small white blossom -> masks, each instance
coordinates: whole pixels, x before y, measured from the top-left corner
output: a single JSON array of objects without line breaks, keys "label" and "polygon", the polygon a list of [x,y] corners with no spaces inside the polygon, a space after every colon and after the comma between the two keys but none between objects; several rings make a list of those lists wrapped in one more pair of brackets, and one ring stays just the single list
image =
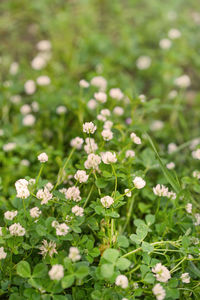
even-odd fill
[{"label": "small white blossom", "polygon": [[104,129],[101,133],[102,136],[105,141],[107,141],[112,140],[113,136],[113,132],[109,129]]},{"label": "small white blossom", "polygon": [[98,116],[97,114],[97,119],[100,121],[105,122],[106,121],[106,117],[100,114]]},{"label": "small white blossom", "polygon": [[48,157],[46,153],[44,152],[39,155],[38,156],[38,160],[42,163],[44,163],[48,161]]},{"label": "small white blossom", "polygon": [[174,90],[170,91],[170,93],[168,94],[168,98],[171,99],[173,99],[177,97],[178,93],[176,90]]},{"label": "small white blossom", "polygon": [[7,255],[8,254],[4,251],[4,247],[0,247],[0,260],[3,259],[5,259]]},{"label": "small white blossom", "polygon": [[103,196],[105,197],[101,198],[101,200],[100,200],[102,204],[105,208],[109,208],[114,202],[114,199],[112,197],[108,196]]},{"label": "small white blossom", "polygon": [[16,147],[16,143],[12,142],[8,143],[3,145],[3,149],[6,153],[7,152],[14,150]]},{"label": "small white blossom", "polygon": [[30,95],[34,94],[36,90],[36,86],[34,81],[33,80],[29,80],[25,82],[24,87],[26,94]]},{"label": "small white blossom", "polygon": [[40,70],[44,68],[46,66],[47,62],[47,61],[43,55],[39,54],[36,57],[35,56],[31,62],[31,65],[34,70]]},{"label": "small white blossom", "polygon": [[87,133],[88,134],[94,134],[94,132],[95,132],[97,128],[94,124],[93,122],[87,122],[83,124],[83,132]]},{"label": "small white blossom", "polygon": [[43,257],[47,257],[46,256],[48,253],[51,258],[53,256],[53,254],[57,254],[56,247],[56,243],[52,241],[51,240],[48,244],[47,240],[43,240],[42,243],[43,244],[39,249],[42,251],[39,254],[43,255]]},{"label": "small white blossom", "polygon": [[186,88],[190,86],[191,82],[191,81],[188,75],[183,75],[175,79],[175,82],[174,80],[175,85],[176,85],[181,88]]},{"label": "small white blossom", "polygon": [[81,199],[80,195],[80,191],[78,187],[73,186],[73,187],[68,188],[65,195],[66,195],[66,199],[72,200],[76,202],[79,202]]},{"label": "small white blossom", "polygon": [[168,193],[168,188],[163,185],[157,184],[156,187],[153,188],[153,190],[154,194],[161,197],[162,196],[167,197]]},{"label": "small white blossom", "polygon": [[85,139],[86,145],[84,145],[84,149],[87,154],[93,153],[94,152],[98,149],[98,145],[96,144],[94,139],[92,138],[87,138]]},{"label": "small white blossom", "polygon": [[176,151],[177,149],[177,145],[174,143],[170,143],[168,146],[168,153],[170,154]]},{"label": "small white blossom", "polygon": [[94,99],[90,99],[87,104],[88,108],[92,110],[93,110],[97,107],[97,103]]},{"label": "small white blossom", "polygon": [[146,102],[146,96],[143,94],[139,95],[138,97],[142,103]]},{"label": "small white blossom", "polygon": [[124,97],[124,95],[120,89],[118,88],[112,88],[109,92],[110,97],[119,101]]},{"label": "small white blossom", "polygon": [[90,83],[92,83],[90,84],[96,87],[99,88],[100,91],[105,91],[107,86],[107,82],[105,78],[101,76],[97,76],[93,77]]},{"label": "small white blossom", "polygon": [[33,207],[35,208],[30,209],[30,216],[33,218],[38,218],[40,216],[41,212],[39,208],[37,207]]},{"label": "small white blossom", "polygon": [[50,192],[53,188],[54,187],[51,182],[48,182],[45,186]]},{"label": "small white blossom", "polygon": [[21,114],[25,115],[30,113],[31,111],[31,106],[27,104],[23,104],[25,105],[21,106],[20,110]]},{"label": "small white blossom", "polygon": [[63,266],[59,264],[54,264],[56,265],[53,265],[51,269],[48,274],[49,274],[50,279],[53,280],[61,280],[64,276],[64,270]]},{"label": "small white blossom", "polygon": [[144,70],[149,68],[151,64],[151,58],[148,56],[141,56],[137,59],[136,64],[137,68],[141,70]]},{"label": "small white blossom", "polygon": [[138,189],[142,189],[146,184],[145,180],[142,179],[144,178],[139,177],[135,177],[134,181],[133,179],[134,186]]},{"label": "small white blossom", "polygon": [[195,178],[200,179],[200,171],[195,170],[194,172],[193,170],[192,176]]},{"label": "small white blossom", "polygon": [[5,219],[10,220],[12,220],[17,216],[18,212],[19,211],[8,211],[4,213],[4,215]]},{"label": "small white blossom", "polygon": [[125,189],[124,192],[125,193],[127,197],[131,197],[132,195],[131,191],[129,189]]},{"label": "small white blossom", "polygon": [[101,155],[102,160],[104,163],[105,164],[110,164],[115,163],[117,162],[116,153],[113,153],[109,151],[105,152],[102,152]]},{"label": "small white blossom", "polygon": [[130,158],[135,157],[135,152],[132,150],[127,150],[125,156],[126,158]]},{"label": "small white blossom", "polygon": [[178,29],[174,28],[173,28],[171,29],[170,29],[168,33],[168,37],[172,39],[176,39],[180,37],[181,37],[181,33]]},{"label": "small white blossom", "polygon": [[10,67],[9,71],[11,75],[16,75],[19,69],[19,64],[17,62],[13,62],[10,66]]},{"label": "small white blossom", "polygon": [[42,40],[38,42],[36,46],[39,51],[50,51],[51,49],[51,42],[48,40]]},{"label": "small white blossom", "polygon": [[151,122],[150,128],[152,131],[156,131],[161,130],[164,126],[164,125],[163,121],[159,120],[155,120],[155,122],[154,120],[152,124]]},{"label": "small white blossom", "polygon": [[41,203],[41,205],[49,203],[47,202],[52,199],[53,195],[48,189],[49,188],[44,187],[44,189],[39,189],[36,195],[37,198],[41,200],[42,200]]},{"label": "small white blossom", "polygon": [[70,247],[69,252],[68,258],[69,257],[73,262],[79,261],[81,258],[80,253],[77,247]]},{"label": "small white blossom", "polygon": [[120,288],[126,289],[128,286],[128,278],[124,275],[118,275],[116,278],[115,283],[116,285],[122,287]]},{"label": "small white blossom", "polygon": [[194,224],[196,226],[200,225],[200,214],[198,213],[197,212],[194,216],[196,220]]},{"label": "small white blossom", "polygon": [[175,163],[173,162],[171,162],[167,164],[166,167],[170,170],[175,168]]},{"label": "small white blossom", "polygon": [[141,140],[133,131],[130,135],[131,140],[136,144],[141,144]]},{"label": "small white blossom", "polygon": [[104,129],[111,129],[113,125],[113,122],[109,120],[108,120],[104,123],[104,127],[103,125]]},{"label": "small white blossom", "polygon": [[169,270],[164,266],[160,263],[158,263],[155,265],[156,266],[152,268],[152,272],[155,273],[155,276],[158,281],[163,282],[167,282],[171,277]]},{"label": "small white blossom", "polygon": [[181,279],[183,283],[190,283],[190,277],[189,273],[184,273],[181,275]]},{"label": "small white blossom", "polygon": [[86,174],[86,171],[82,170],[78,170],[74,176],[74,177],[78,182],[82,183],[87,181],[89,176],[89,175]]},{"label": "small white blossom", "polygon": [[124,113],[124,109],[122,107],[118,106],[117,106],[113,109],[113,113],[118,116],[122,116]]},{"label": "small white blossom", "polygon": [[82,216],[84,215],[84,209],[83,208],[78,206],[78,205],[74,206],[72,209],[72,213],[73,213],[77,216],[83,217]]},{"label": "small white blossom", "polygon": [[72,139],[70,143],[71,146],[79,150],[82,148],[82,145],[84,141],[82,138],[78,137],[77,137],[73,139]]},{"label": "small white blossom", "polygon": [[59,115],[64,114],[67,112],[67,108],[64,106],[58,106],[56,109],[56,113]]},{"label": "small white blossom", "polygon": [[84,164],[84,165],[86,169],[90,169],[92,168],[96,170],[98,170],[98,167],[101,162],[101,157],[98,155],[96,155],[92,153],[90,154],[89,154],[87,159]]},{"label": "small white blossom", "polygon": [[34,125],[36,120],[35,116],[31,114],[27,114],[23,119],[22,122],[24,126],[33,126]]},{"label": "small white blossom", "polygon": [[20,160],[22,161],[20,162],[22,166],[26,166],[26,167],[30,166],[30,162],[26,159],[22,159],[24,160]]},{"label": "small white blossom", "polygon": [[108,117],[112,114],[111,113],[109,109],[102,109],[100,112],[100,114],[106,117]]},{"label": "small white blossom", "polygon": [[169,39],[165,38],[163,39],[161,39],[159,43],[159,45],[161,49],[169,49],[171,47],[172,43]]},{"label": "small white blossom", "polygon": [[14,104],[19,104],[21,101],[21,96],[19,95],[14,95],[10,97],[10,101]]},{"label": "small white blossom", "polygon": [[46,86],[50,84],[51,82],[50,78],[48,76],[44,75],[40,76],[36,79],[37,84],[40,86]]},{"label": "small white blossom", "polygon": [[164,289],[161,285],[161,283],[160,285],[159,283],[155,285],[152,290],[153,294],[155,295],[157,300],[161,300],[165,299],[166,293]]},{"label": "small white blossom", "polygon": [[56,235],[59,236],[64,236],[68,233],[70,228],[64,223],[62,223],[56,226]]},{"label": "small white blossom", "polygon": [[80,87],[84,88],[88,88],[89,87],[89,83],[85,80],[83,79],[79,81],[79,83]]},{"label": "small white blossom", "polygon": [[30,195],[30,193],[28,189],[28,181],[24,179],[20,179],[15,182],[15,186],[17,193],[16,197],[17,196],[19,198],[25,199],[29,197]]},{"label": "small white blossom", "polygon": [[26,231],[25,230],[19,223],[16,223],[12,224],[9,228],[10,234],[14,236],[24,236]]},{"label": "small white blossom", "polygon": [[107,95],[103,92],[98,92],[94,94],[95,99],[101,103],[105,103],[107,100]]},{"label": "small white blossom", "polygon": [[200,148],[192,152],[192,155],[194,159],[196,159],[200,160]]}]

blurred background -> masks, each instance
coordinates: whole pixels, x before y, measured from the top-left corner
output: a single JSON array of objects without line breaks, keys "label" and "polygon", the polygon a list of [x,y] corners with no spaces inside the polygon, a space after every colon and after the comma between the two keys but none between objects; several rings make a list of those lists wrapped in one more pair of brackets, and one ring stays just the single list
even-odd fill
[{"label": "blurred background", "polygon": [[[133,116],[140,118],[141,130],[151,131],[164,153],[170,143],[181,145],[195,138],[198,145],[199,129],[200,97],[199,91],[200,69],[200,3],[195,0],[169,0],[165,2],[158,0],[47,0],[17,0],[0,0],[0,147],[1,187],[4,195],[12,195],[14,180],[27,175],[35,174],[38,169],[37,154],[44,150],[52,157],[48,167],[52,174],[57,171],[68,151],[70,139],[80,134],[80,126],[77,112],[82,108],[84,121],[94,119],[96,115],[86,104],[93,96],[95,88],[86,91],[80,90],[79,81],[85,78],[89,83],[94,76],[103,76],[107,81],[108,88],[119,87],[133,104],[136,99],[147,99],[143,105],[138,105],[138,115]],[[179,162],[187,164],[187,158],[178,157]],[[122,124],[129,116],[128,110],[122,118]],[[46,168],[46,176],[52,177]]]}]

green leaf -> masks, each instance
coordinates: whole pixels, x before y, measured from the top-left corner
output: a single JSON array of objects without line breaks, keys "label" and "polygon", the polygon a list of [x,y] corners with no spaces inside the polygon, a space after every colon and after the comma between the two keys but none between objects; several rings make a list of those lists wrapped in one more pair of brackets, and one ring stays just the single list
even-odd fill
[{"label": "green leaf", "polygon": [[48,269],[47,265],[43,264],[44,263],[41,263],[37,264],[34,268],[32,277],[35,278],[42,278],[46,276],[48,271]]},{"label": "green leaf", "polygon": [[147,273],[144,278],[144,282],[146,283],[153,284],[155,282],[155,278],[153,274],[151,273]]},{"label": "green leaf", "polygon": [[75,275],[77,278],[81,279],[88,275],[89,272],[89,268],[86,266],[80,266],[76,272]]},{"label": "green leaf", "polygon": [[70,287],[74,283],[75,277],[74,275],[68,275],[64,277],[63,278],[61,282],[62,287],[65,289]]},{"label": "green leaf", "polygon": [[96,257],[100,255],[100,252],[98,248],[92,248],[94,249],[90,250],[89,254],[93,257]]},{"label": "green leaf", "polygon": [[108,182],[102,178],[98,178],[95,182],[96,186],[99,188],[105,188],[107,186]]},{"label": "green leaf", "polygon": [[101,267],[101,273],[104,278],[109,278],[113,276],[114,272],[114,265],[112,264],[103,264]]},{"label": "green leaf", "polygon": [[46,236],[46,228],[42,225],[38,224],[36,227],[36,232],[37,232],[39,236]]},{"label": "green leaf", "polygon": [[25,278],[31,277],[31,269],[29,263],[25,261],[22,261],[18,263],[17,266],[17,274],[22,277]]},{"label": "green leaf", "polygon": [[145,219],[148,226],[152,226],[150,225],[154,224],[155,220],[155,216],[151,214],[147,214],[149,215],[146,215]]},{"label": "green leaf", "polygon": [[132,262],[127,259],[122,257],[118,259],[116,263],[116,267],[118,267],[121,271],[125,271],[124,270],[128,269],[131,264],[131,263]]},{"label": "green leaf", "polygon": [[108,261],[114,263],[115,263],[117,259],[119,256],[119,251],[115,249],[106,249],[104,252],[102,257]]},{"label": "green leaf", "polygon": [[131,234],[130,237],[131,240],[137,244],[140,244],[141,243],[141,239],[135,234]]},{"label": "green leaf", "polygon": [[142,249],[144,252],[151,253],[154,249],[154,248],[151,244],[146,242],[142,242]]},{"label": "green leaf", "polygon": [[113,211],[114,212],[106,212],[106,214],[104,215],[114,218],[119,218],[120,216],[117,212]]},{"label": "green leaf", "polygon": [[119,235],[117,239],[117,244],[118,242],[119,247],[127,248],[129,245],[129,241],[127,237],[123,235]]},{"label": "green leaf", "polygon": [[138,226],[136,230],[136,233],[139,238],[141,241],[144,240],[144,239],[147,235],[148,231],[148,227],[144,224],[143,226],[142,224]]}]

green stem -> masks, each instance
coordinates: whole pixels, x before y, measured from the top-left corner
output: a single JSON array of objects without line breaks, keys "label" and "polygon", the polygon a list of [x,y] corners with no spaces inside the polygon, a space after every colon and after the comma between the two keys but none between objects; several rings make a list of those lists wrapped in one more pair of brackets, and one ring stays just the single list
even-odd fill
[{"label": "green stem", "polygon": [[133,198],[129,200],[131,201],[130,204],[129,209],[127,215],[126,221],[122,230],[122,234],[124,232],[126,228],[129,223],[132,212],[134,201],[134,196]]},{"label": "green stem", "polygon": [[116,194],[117,188],[117,177],[114,166],[112,165],[114,164],[111,164],[114,176],[115,176],[115,182],[114,195],[114,199]]},{"label": "green stem", "polygon": [[83,208],[85,208],[89,200],[91,195],[94,188],[94,185],[92,185],[92,186],[89,193],[83,206]]},{"label": "green stem", "polygon": [[181,263],[187,259],[187,257],[185,257],[172,269],[171,269],[170,273],[171,273],[175,272],[177,268]]},{"label": "green stem", "polygon": [[37,186],[39,179],[40,178],[44,167],[44,163],[41,164],[43,165],[41,165],[39,173],[37,177],[35,185]]}]

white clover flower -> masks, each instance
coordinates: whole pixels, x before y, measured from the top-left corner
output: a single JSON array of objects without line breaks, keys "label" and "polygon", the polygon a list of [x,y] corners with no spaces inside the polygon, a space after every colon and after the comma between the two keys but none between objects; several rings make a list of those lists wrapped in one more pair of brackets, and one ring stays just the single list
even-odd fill
[{"label": "white clover flower", "polygon": [[176,198],[176,193],[173,192],[173,191],[169,191],[171,192],[168,192],[167,197],[172,199],[173,200],[177,199]]},{"label": "white clover flower", "polygon": [[87,104],[88,108],[92,110],[93,110],[97,107],[97,103],[96,100],[92,99],[90,99]]},{"label": "white clover flower", "polygon": [[168,188],[163,185],[157,184],[155,188],[154,186],[153,189],[154,194],[161,197],[161,196],[166,197],[168,196]]},{"label": "white clover flower", "polygon": [[80,87],[84,88],[88,88],[89,87],[89,83],[85,80],[83,79],[79,81],[79,83]]},{"label": "white clover flower", "polygon": [[188,75],[183,75],[175,79],[174,83],[176,83],[174,84],[181,88],[186,88],[190,86],[191,85],[191,81]]},{"label": "white clover flower", "polygon": [[77,137],[73,139],[72,139],[70,143],[71,146],[79,150],[82,148],[82,145],[84,141],[82,138],[78,137]]},{"label": "white clover flower", "polygon": [[7,255],[8,254],[4,251],[4,247],[0,247],[0,260],[3,259],[5,259]]},{"label": "white clover flower", "polygon": [[170,170],[175,168],[175,163],[173,162],[171,162],[167,164],[166,167]]},{"label": "white clover flower", "polygon": [[169,270],[164,266],[160,263],[158,263],[152,268],[152,272],[155,273],[155,276],[158,281],[163,282],[167,282],[171,277]]},{"label": "white clover flower", "polygon": [[36,46],[39,51],[50,51],[51,49],[51,42],[48,40],[42,40],[38,42]]},{"label": "white clover flower", "polygon": [[125,156],[126,158],[130,158],[135,157],[135,152],[132,150],[127,150]]},{"label": "white clover flower", "polygon": [[108,117],[112,114],[111,113],[109,109],[102,109],[100,112],[101,115],[107,117]]},{"label": "white clover flower", "polygon": [[54,264],[56,265],[53,265],[51,269],[48,273],[51,280],[59,280],[57,281],[61,280],[64,276],[64,270],[63,266],[59,264]]},{"label": "white clover flower", "polygon": [[195,221],[194,225],[196,226],[200,225],[200,214],[198,213],[197,212],[194,216],[196,220]]},{"label": "white clover flower", "polygon": [[24,160],[21,160],[20,164],[23,166],[27,166],[26,167],[30,166],[30,162],[26,159],[22,159]]},{"label": "white clover flower", "polygon": [[24,87],[26,94],[30,95],[34,94],[36,90],[36,86],[34,81],[33,80],[29,80],[25,82]]},{"label": "white clover flower", "polygon": [[159,43],[159,45],[161,49],[169,49],[171,47],[172,43],[169,39],[165,38],[163,39],[161,39]]},{"label": "white clover flower", "polygon": [[109,141],[112,140],[113,136],[113,132],[109,129],[104,129],[101,133],[102,136],[105,141]]},{"label": "white clover flower", "polygon": [[104,164],[110,164],[115,163],[117,162],[116,153],[113,153],[109,151],[105,152],[102,152],[101,155],[102,160]]},{"label": "white clover flower", "polygon": [[51,82],[50,78],[48,76],[44,75],[40,76],[36,79],[37,84],[40,86],[46,86],[50,84]]},{"label": "white clover flower", "polygon": [[183,283],[190,283],[190,277],[189,273],[184,273],[181,275],[181,279]]},{"label": "white clover flower", "polygon": [[132,195],[131,191],[129,189],[125,189],[124,192],[125,193],[127,197],[131,197]]},{"label": "white clover flower", "polygon": [[190,144],[190,149],[193,150],[196,148],[196,145],[197,147],[199,143],[200,145],[200,138],[196,138],[192,140]]},{"label": "white clover flower", "polygon": [[10,66],[9,73],[12,75],[16,75],[19,69],[19,64],[17,62],[13,62]]},{"label": "white clover flower", "polygon": [[55,220],[53,221],[52,221],[51,225],[53,228],[57,228],[55,227],[59,226],[59,222]]},{"label": "white clover flower", "polygon": [[106,93],[102,92],[98,92],[94,94],[95,99],[101,103],[106,103],[107,99],[107,97]]},{"label": "white clover flower", "polygon": [[97,128],[94,124],[93,122],[87,122],[83,124],[83,132],[87,133],[88,134],[94,134],[94,132],[95,132]]},{"label": "white clover flower", "polygon": [[124,113],[124,109],[122,107],[118,106],[117,106],[113,109],[113,113],[118,116],[122,116]]},{"label": "white clover flower", "polygon": [[103,124],[104,129],[111,129],[113,125],[113,122],[109,120],[107,120],[106,122],[105,120],[104,126]]},{"label": "white clover flower", "polygon": [[19,104],[21,101],[21,96],[19,95],[14,95],[10,97],[10,101],[14,104]]},{"label": "white clover flower", "polygon": [[130,135],[131,140],[136,144],[141,144],[141,140],[133,131]]},{"label": "white clover flower", "polygon": [[176,39],[180,37],[181,37],[181,32],[177,29],[174,28],[170,29],[168,33],[168,37],[172,39]]},{"label": "white clover flower", "polygon": [[58,106],[56,109],[56,113],[59,115],[64,114],[67,112],[67,108],[64,106]]},{"label": "white clover flower", "polygon": [[0,227],[0,236],[3,236],[2,227]]},{"label": "white clover flower", "polygon": [[82,170],[78,170],[74,176],[74,177],[78,182],[83,183],[87,181],[89,176],[89,175],[86,174],[86,171]]},{"label": "white clover flower", "polygon": [[85,139],[86,145],[84,145],[84,149],[87,154],[93,153],[94,152],[98,149],[98,145],[96,144],[94,139],[92,138],[87,138]]},{"label": "white clover flower", "polygon": [[45,186],[50,192],[53,188],[54,187],[52,183],[50,182],[48,182]]},{"label": "white clover flower", "polygon": [[28,184],[30,185],[34,185],[36,182],[36,180],[32,178],[30,180],[29,178]]},{"label": "white clover flower", "polygon": [[176,151],[177,149],[177,145],[174,143],[170,143],[168,146],[168,153],[170,154]]},{"label": "white clover flower", "polygon": [[52,241],[51,240],[48,244],[47,240],[43,240],[42,243],[43,244],[39,249],[42,251],[38,254],[40,254],[44,257],[46,257],[46,256],[48,253],[51,258],[53,256],[53,254],[57,254],[56,247],[56,243]]},{"label": "white clover flower", "polygon": [[168,98],[171,99],[173,99],[177,97],[178,93],[176,90],[174,90],[170,91],[170,93],[168,94]]},{"label": "white clover flower", "polygon": [[25,199],[29,197],[30,195],[30,193],[28,189],[28,181],[24,179],[20,179],[15,182],[15,186],[17,193],[16,197],[19,198]]},{"label": "white clover flower", "polygon": [[96,87],[99,88],[100,91],[105,91],[107,86],[107,81],[104,77],[100,76],[96,76],[94,77],[93,77],[91,81],[90,80],[91,85]]},{"label": "white clover flower", "polygon": [[24,228],[18,223],[15,223],[10,226],[9,227],[10,234],[14,236],[24,236],[26,232]]},{"label": "white clover flower", "polygon": [[36,120],[35,116],[31,114],[27,114],[23,119],[22,122],[24,126],[33,126],[34,125]]},{"label": "white clover flower", "polygon": [[84,215],[84,209],[83,208],[78,206],[78,205],[74,206],[72,209],[72,213],[73,213],[77,216],[83,217],[82,216]]},{"label": "white clover flower", "polygon": [[122,287],[120,288],[126,289],[128,286],[128,278],[124,275],[118,275],[116,278],[115,283],[116,285]]},{"label": "white clover flower", "polygon": [[148,56],[141,56],[137,59],[136,64],[137,68],[141,70],[144,70],[149,68],[151,64],[151,58]]},{"label": "white clover flower", "polygon": [[81,201],[80,192],[79,188],[74,186],[73,187],[69,187],[67,190],[65,196],[66,194],[66,199],[72,200],[76,202],[77,202]]},{"label": "white clover flower", "polygon": [[139,95],[138,97],[142,103],[146,102],[146,96],[143,94]]},{"label": "white clover flower", "polygon": [[161,130],[164,126],[164,125],[163,121],[159,120],[156,120],[152,122],[150,126],[150,129],[153,131]]},{"label": "white clover flower", "polygon": [[70,229],[69,226],[68,226],[64,223],[62,223],[56,226],[56,235],[59,236],[64,236],[68,233]]},{"label": "white clover flower", "polygon": [[43,163],[47,162],[48,161],[48,157],[46,153],[44,152],[39,155],[37,156],[39,157],[37,157],[40,162]]},{"label": "white clover flower", "polygon": [[69,257],[73,262],[79,261],[81,258],[80,253],[77,247],[70,247],[69,252],[68,258]]},{"label": "white clover flower", "polygon": [[194,172],[193,170],[192,176],[195,178],[200,179],[200,171],[195,170]]},{"label": "white clover flower", "polygon": [[101,198],[101,200],[100,200],[102,204],[105,208],[109,208],[114,202],[114,199],[112,197],[108,196],[103,196],[105,197]]},{"label": "white clover flower", "polygon": [[38,218],[40,216],[41,212],[39,208],[37,207],[33,207],[35,208],[30,209],[30,216],[33,218]]},{"label": "white clover flower", "polygon": [[109,92],[110,97],[119,101],[124,97],[124,95],[120,89],[118,88],[112,88]]},{"label": "white clover flower", "polygon": [[4,213],[4,215],[5,219],[10,220],[12,220],[17,216],[18,212],[19,211],[8,211]]},{"label": "white clover flower", "polygon": [[31,103],[32,110],[35,112],[38,112],[39,110],[39,106],[38,102],[34,101]]},{"label": "white clover flower", "polygon": [[46,66],[47,62],[44,56],[40,54],[39,53],[36,57],[35,56],[31,62],[31,65],[34,70],[40,70],[44,68]]},{"label": "white clover flower", "polygon": [[96,155],[92,153],[90,154],[89,154],[87,159],[84,164],[84,165],[86,169],[90,169],[92,168],[96,170],[98,170],[98,167],[101,162],[101,157],[98,155]]},{"label": "white clover flower", "polygon": [[105,122],[106,121],[106,117],[100,114],[98,116],[97,114],[97,119],[100,121]]},{"label": "white clover flower", "polygon": [[165,299],[166,293],[164,289],[161,285],[161,283],[160,285],[159,283],[155,285],[152,290],[153,294],[155,295],[157,300],[161,300]]},{"label": "white clover flower", "polygon": [[44,189],[39,189],[37,192],[36,197],[41,200],[42,200],[41,203],[41,205],[49,203],[47,202],[52,199],[53,195],[48,189],[49,188],[44,187]]},{"label": "white clover flower", "polygon": [[21,106],[20,110],[21,114],[25,115],[30,113],[31,111],[31,106],[28,104],[23,104],[25,105]]},{"label": "white clover flower", "polygon": [[145,180],[142,179],[144,178],[139,177],[135,177],[134,181],[133,179],[134,186],[138,189],[142,189],[146,184]]},{"label": "white clover flower", "polygon": [[16,147],[16,143],[12,142],[8,143],[3,145],[3,151],[8,152],[14,150]]},{"label": "white clover flower", "polygon": [[200,160],[200,148],[192,152],[192,156],[195,160],[196,159]]}]

